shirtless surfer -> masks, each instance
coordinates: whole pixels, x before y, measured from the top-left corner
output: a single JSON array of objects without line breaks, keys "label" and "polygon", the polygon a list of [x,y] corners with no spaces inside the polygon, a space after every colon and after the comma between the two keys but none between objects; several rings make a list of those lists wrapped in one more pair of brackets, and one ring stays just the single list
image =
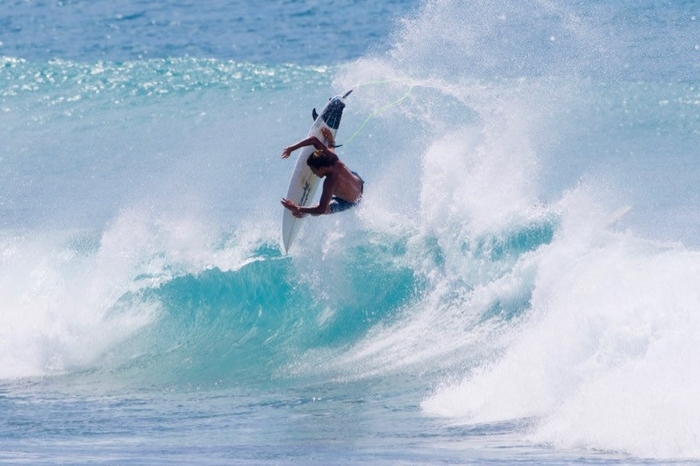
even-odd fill
[{"label": "shirtless surfer", "polygon": [[316,150],[307,157],[307,164],[313,173],[320,178],[324,178],[323,189],[318,205],[309,207],[299,206],[289,199],[282,199],[281,204],[293,213],[295,217],[300,218],[307,214],[316,215],[336,213],[346,210],[357,205],[362,197],[364,181],[354,172],[350,171],[346,165],[340,160],[333,150],[335,143],[333,135],[327,128],[322,128],[322,133],[328,145],[324,143],[316,137],[312,136],[284,149],[282,153],[282,158],[288,158],[293,151],[306,146],[313,145]]}]

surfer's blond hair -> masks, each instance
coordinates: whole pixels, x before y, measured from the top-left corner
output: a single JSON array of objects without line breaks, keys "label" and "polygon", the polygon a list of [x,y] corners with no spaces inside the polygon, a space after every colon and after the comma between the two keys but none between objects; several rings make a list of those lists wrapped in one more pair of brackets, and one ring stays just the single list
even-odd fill
[{"label": "surfer's blond hair", "polygon": [[319,169],[323,167],[329,167],[333,165],[338,161],[338,157],[333,153],[329,151],[321,149],[317,149],[311,154],[307,158],[307,164],[309,167]]}]

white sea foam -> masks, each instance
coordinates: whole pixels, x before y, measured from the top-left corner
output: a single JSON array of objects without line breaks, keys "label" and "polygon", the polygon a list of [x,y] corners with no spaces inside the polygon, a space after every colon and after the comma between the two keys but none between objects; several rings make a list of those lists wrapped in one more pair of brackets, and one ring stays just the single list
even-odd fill
[{"label": "white sea foam", "polygon": [[[662,245],[638,239],[629,234],[578,228],[579,222],[590,223],[586,211],[585,218],[574,221],[559,234],[556,241],[538,251],[533,293],[527,321],[513,330],[515,337],[505,354],[466,374],[461,382],[440,388],[422,403],[427,413],[451,417],[466,422],[485,422],[534,417],[532,440],[561,446],[621,450],[637,456],[664,457],[696,457],[698,453],[696,437],[700,429],[696,415],[697,397],[690,395],[700,389],[699,358],[692,342],[700,329],[697,311],[700,295],[696,277],[700,271],[700,254],[677,245]],[[565,216],[576,216],[578,212],[570,211]]]},{"label": "white sea foam", "polygon": [[103,233],[98,231],[5,232],[1,238],[0,321],[0,379],[55,374],[97,365],[97,359],[108,350],[158,318],[160,307],[158,302],[144,301],[134,294],[143,289],[156,287],[182,274],[195,273],[215,267],[225,270],[235,270],[250,260],[253,250],[267,241],[271,242],[270,229],[263,224],[252,225],[232,236],[221,236],[201,219],[188,217],[174,218],[140,209],[130,209],[122,212]]}]

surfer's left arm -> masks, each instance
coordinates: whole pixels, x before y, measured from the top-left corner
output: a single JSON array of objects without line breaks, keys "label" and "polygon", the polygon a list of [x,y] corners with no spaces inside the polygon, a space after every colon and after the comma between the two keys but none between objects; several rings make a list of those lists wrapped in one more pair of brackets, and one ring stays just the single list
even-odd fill
[{"label": "surfer's left arm", "polygon": [[329,149],[326,145],[315,136],[311,136],[292,145],[285,148],[282,153],[282,158],[288,158],[292,152],[300,148],[312,145],[317,149]]}]

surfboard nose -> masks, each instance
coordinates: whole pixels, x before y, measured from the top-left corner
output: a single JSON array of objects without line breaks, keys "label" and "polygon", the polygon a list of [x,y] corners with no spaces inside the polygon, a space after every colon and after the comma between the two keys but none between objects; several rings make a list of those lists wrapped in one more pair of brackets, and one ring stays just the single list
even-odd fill
[{"label": "surfboard nose", "polygon": [[328,103],[323,112],[322,117],[325,123],[332,129],[337,130],[340,124],[341,119],[345,104],[340,97],[333,97],[329,103]]}]

